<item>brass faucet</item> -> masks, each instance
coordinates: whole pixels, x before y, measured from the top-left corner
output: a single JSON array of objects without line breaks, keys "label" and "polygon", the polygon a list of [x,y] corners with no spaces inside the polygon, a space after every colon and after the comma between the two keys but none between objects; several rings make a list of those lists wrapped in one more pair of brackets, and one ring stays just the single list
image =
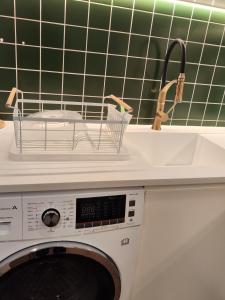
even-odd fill
[{"label": "brass faucet", "polygon": [[[185,61],[186,51],[184,42],[180,39],[175,39],[171,44],[169,48],[168,49],[165,59],[163,70],[162,79],[162,86],[161,90],[158,95],[156,112],[154,120],[152,127],[152,129],[157,130],[161,130],[161,124],[162,122],[166,122],[169,118],[169,113],[175,108],[176,104],[182,102],[184,84],[185,78]],[[181,48],[182,52],[181,62],[180,73],[177,79],[173,80],[166,84],[166,82],[167,68],[170,56],[173,49],[177,44],[179,44]],[[173,104],[167,112],[164,112],[164,109],[166,98],[167,93],[171,86],[176,83],[176,91]]]}]

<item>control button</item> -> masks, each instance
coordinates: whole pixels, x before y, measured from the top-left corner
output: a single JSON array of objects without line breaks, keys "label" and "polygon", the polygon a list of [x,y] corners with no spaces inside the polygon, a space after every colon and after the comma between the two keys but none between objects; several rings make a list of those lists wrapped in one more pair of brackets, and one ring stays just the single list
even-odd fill
[{"label": "control button", "polygon": [[111,219],[110,222],[110,224],[117,224],[117,219]]},{"label": "control button", "polygon": [[124,223],[125,222],[125,218],[118,218],[118,223]]},{"label": "control button", "polygon": [[93,222],[93,227],[97,227],[102,225],[101,221],[97,221]]},{"label": "control button", "polygon": [[92,222],[88,222],[90,223],[85,223],[85,228],[93,227],[92,226]]},{"label": "control button", "polygon": [[128,213],[128,217],[133,217],[135,215],[135,211],[129,211]]},{"label": "control button", "polygon": [[109,220],[103,220],[102,223],[102,225],[109,225]]},{"label": "control button", "polygon": [[42,222],[48,227],[52,227],[56,226],[59,222],[60,218],[60,214],[58,210],[50,208],[50,209],[45,210],[42,215]]},{"label": "control button", "polygon": [[135,206],[135,200],[131,200],[130,202],[129,200],[129,206],[131,207]]}]

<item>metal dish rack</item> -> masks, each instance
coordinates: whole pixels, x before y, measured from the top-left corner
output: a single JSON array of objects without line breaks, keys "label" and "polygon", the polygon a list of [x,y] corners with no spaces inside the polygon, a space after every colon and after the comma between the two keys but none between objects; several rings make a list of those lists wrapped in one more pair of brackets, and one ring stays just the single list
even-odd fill
[{"label": "metal dish rack", "polygon": [[[103,103],[78,102],[68,101],[54,101],[46,100],[24,99],[23,92],[13,87],[6,103],[6,107],[13,109],[13,115],[15,138],[15,149],[20,154],[34,153],[38,154],[49,153],[69,153],[86,155],[97,154],[119,154],[121,150],[123,140],[124,132],[132,117],[132,108],[119,98],[113,95],[108,96],[103,99]],[[119,111],[115,105],[105,103],[105,98],[110,98],[116,102],[120,109]],[[16,97],[15,106],[11,105]]]}]

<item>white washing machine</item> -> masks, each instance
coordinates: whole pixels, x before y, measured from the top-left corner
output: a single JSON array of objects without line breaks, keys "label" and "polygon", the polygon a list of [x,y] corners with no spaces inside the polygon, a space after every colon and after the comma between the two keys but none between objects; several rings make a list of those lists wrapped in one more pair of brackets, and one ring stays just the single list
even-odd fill
[{"label": "white washing machine", "polygon": [[136,267],[136,260],[138,252],[141,225],[143,213],[144,193],[142,188],[133,188],[129,189],[113,189],[82,191],[38,192],[0,195],[0,300],[110,300],[130,300]]}]

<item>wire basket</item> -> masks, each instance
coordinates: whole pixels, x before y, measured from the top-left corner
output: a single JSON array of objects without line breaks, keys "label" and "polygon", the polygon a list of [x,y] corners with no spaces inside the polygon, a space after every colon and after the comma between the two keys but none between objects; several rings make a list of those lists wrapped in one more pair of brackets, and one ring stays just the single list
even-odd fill
[{"label": "wire basket", "polygon": [[[36,154],[54,154],[54,153],[83,155],[102,154],[120,154],[125,130],[132,117],[132,108],[119,98],[113,95],[108,96],[103,99],[103,103],[40,100],[30,99],[24,99],[23,92],[15,88],[13,88],[5,105],[13,110],[13,115],[15,138],[15,150],[19,155]],[[105,103],[105,98],[110,98],[116,102],[120,110],[117,109],[116,105]],[[11,105],[16,95],[16,101],[14,106]]]}]

